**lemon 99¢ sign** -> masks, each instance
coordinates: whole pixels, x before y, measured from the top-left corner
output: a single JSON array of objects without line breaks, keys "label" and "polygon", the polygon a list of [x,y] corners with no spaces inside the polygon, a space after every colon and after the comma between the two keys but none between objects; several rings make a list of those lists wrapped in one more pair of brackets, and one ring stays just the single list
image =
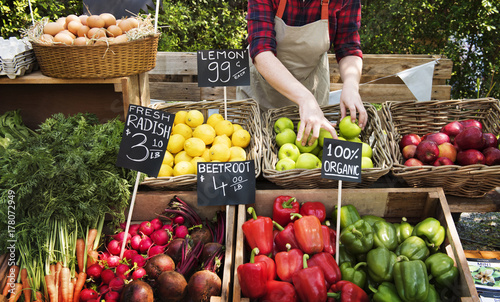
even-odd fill
[{"label": "lemon 99\u00a2 sign", "polygon": [[350,142],[346,141],[328,138],[325,138],[324,141],[321,173],[323,178],[333,179],[352,182],[361,182],[361,169],[362,147],[361,143]]},{"label": "lemon 99\u00a2 sign", "polygon": [[248,51],[245,49],[235,49],[233,50],[201,50],[197,52],[198,82],[198,87],[225,86],[246,86],[250,84],[249,61]]}]

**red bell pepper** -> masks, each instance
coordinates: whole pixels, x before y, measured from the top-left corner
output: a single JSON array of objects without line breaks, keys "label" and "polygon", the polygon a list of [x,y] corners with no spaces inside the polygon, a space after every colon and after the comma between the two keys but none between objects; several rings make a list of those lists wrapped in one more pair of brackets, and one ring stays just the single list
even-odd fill
[{"label": "red bell pepper", "polygon": [[296,200],[294,197],[283,195],[277,197],[274,201],[273,206],[273,212],[272,219],[282,226],[286,226],[287,224],[291,222],[290,213],[299,213],[300,208],[300,204]]},{"label": "red bell pepper", "polygon": [[275,240],[277,235],[279,232],[278,230],[274,229],[273,230],[273,249],[272,256],[273,260],[275,256],[278,252],[280,252],[277,248],[276,244],[276,240]]},{"label": "red bell pepper", "polygon": [[320,227],[322,228],[324,245],[323,251],[333,255],[335,251],[335,242],[332,246],[331,234],[329,226],[323,225]]},{"label": "red bell pepper", "polygon": [[299,271],[303,268],[303,252],[299,249],[288,249],[290,250],[277,253],[275,257],[276,268],[278,277],[283,281],[291,282],[294,274]]},{"label": "red bell pepper", "polygon": [[326,252],[322,252],[314,255],[308,260],[308,266],[311,267],[316,266],[320,267],[323,271],[325,279],[329,286],[341,280],[341,272],[339,267],[334,257],[330,254]]},{"label": "red bell pepper", "polygon": [[267,294],[263,297],[262,297],[261,301],[270,302],[297,302],[298,300],[296,292],[294,287],[291,283],[277,280],[267,281]]},{"label": "red bell pepper", "polygon": [[292,280],[296,290],[298,296],[302,302],[322,302],[326,301],[327,297],[327,289],[325,280],[323,272],[319,266],[308,267],[307,262],[309,258],[309,254],[304,254],[303,259],[303,269],[294,275]]},{"label": "red bell pepper", "polygon": [[326,217],[326,210],[325,205],[321,202],[315,202],[310,201],[303,203],[300,208],[300,212],[299,213],[304,216],[312,215],[317,216],[321,223],[325,221]]},{"label": "red bell pepper", "polygon": [[255,299],[259,298],[263,296],[267,293],[267,284],[268,280],[267,269],[267,264],[264,262],[255,262],[255,254],[258,254],[259,252],[258,248],[254,248],[251,253],[250,259],[249,263],[242,264],[238,266],[237,271],[238,279],[241,289],[243,296],[247,297],[251,299]]},{"label": "red bell pepper", "polygon": [[277,275],[276,269],[276,265],[274,260],[273,259],[266,255],[259,255],[255,256],[255,262],[265,262],[267,266],[268,274],[268,280],[275,280]]},{"label": "red bell pepper", "polygon": [[276,235],[275,240],[276,248],[280,251],[286,251],[287,249],[286,245],[289,244],[291,245],[291,249],[298,249],[299,247],[298,243],[296,239],[293,226],[295,224],[291,223],[290,223],[284,227],[283,227],[275,221],[273,221],[273,223],[276,229],[280,232]]},{"label": "red bell pepper", "polygon": [[332,227],[329,220],[327,220],[326,222],[325,220],[325,225],[329,227],[330,237],[331,243],[333,250],[332,256],[333,255],[335,255],[336,251],[336,241],[337,233],[335,229],[333,228]]},{"label": "red bell pepper", "polygon": [[361,288],[355,284],[349,281],[341,280],[331,286],[327,294],[328,298],[327,302],[369,302],[369,297],[365,291]]},{"label": "red bell pepper", "polygon": [[304,253],[309,254],[313,254],[318,253],[323,251],[324,245],[323,237],[323,233],[320,220],[314,215],[304,216],[295,213],[291,215],[294,219],[298,218],[294,223],[294,228],[295,236],[300,248]]},{"label": "red bell pepper", "polygon": [[256,247],[258,247],[261,254],[267,255],[273,252],[273,243],[274,239],[273,232],[273,223],[271,218],[257,215],[253,207],[248,207],[247,212],[253,217],[248,220],[242,225],[242,230],[249,246],[252,250]]}]

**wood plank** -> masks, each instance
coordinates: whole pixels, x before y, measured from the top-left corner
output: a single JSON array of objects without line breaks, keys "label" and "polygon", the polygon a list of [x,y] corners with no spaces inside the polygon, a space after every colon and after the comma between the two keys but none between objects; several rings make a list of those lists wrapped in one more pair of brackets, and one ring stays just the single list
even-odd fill
[{"label": "wood plank", "polygon": [[164,82],[150,82],[150,93],[151,99],[156,99],[168,101],[186,101],[201,100],[201,94],[200,89],[196,83]]},{"label": "wood plank", "polygon": [[[362,84],[360,87],[360,94],[363,101],[373,103],[382,103],[386,101],[394,101],[415,100],[415,98],[406,85],[402,84]],[[431,99],[434,100],[449,100],[451,96],[451,86],[445,85],[441,86],[432,86]],[[334,91],[342,89],[342,84],[332,83],[329,90]]]},{"label": "wood plank", "polygon": [[148,73],[153,74],[163,74],[186,75],[197,75],[197,54],[194,52],[158,52],[156,62],[155,68]]},{"label": "wood plank", "polygon": [[14,79],[10,79],[7,77],[0,77],[0,84],[117,84],[121,83],[121,77],[116,78],[98,79],[66,79],[50,77],[45,76],[39,71],[35,71],[21,77],[17,77]]}]

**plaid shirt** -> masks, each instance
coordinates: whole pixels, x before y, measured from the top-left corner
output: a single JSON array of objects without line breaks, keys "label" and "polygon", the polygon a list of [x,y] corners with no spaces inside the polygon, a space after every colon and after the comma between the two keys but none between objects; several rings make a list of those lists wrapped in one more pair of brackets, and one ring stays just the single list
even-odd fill
[{"label": "plaid shirt", "polygon": [[[360,26],[361,12],[361,0],[330,0],[329,7],[329,30],[331,45],[335,52],[337,61],[348,55],[354,55],[362,57],[362,52],[360,46],[360,41],[358,30]],[[252,59],[259,53],[265,51],[273,51],[276,56],[276,42],[274,26],[274,20],[280,0],[248,0],[248,13],[246,18],[248,22],[248,40],[250,47],[250,55]],[[282,19],[289,26],[301,26],[321,19],[321,0],[287,0],[287,4]]]}]

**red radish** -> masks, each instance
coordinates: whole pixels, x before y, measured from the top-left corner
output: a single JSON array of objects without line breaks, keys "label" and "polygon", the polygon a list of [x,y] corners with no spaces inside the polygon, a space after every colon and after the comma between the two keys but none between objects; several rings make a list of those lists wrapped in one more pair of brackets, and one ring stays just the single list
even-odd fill
[{"label": "red radish", "polygon": [[87,268],[87,276],[92,278],[95,279],[99,279],[101,276],[102,271],[102,267],[98,264],[94,264]]},{"label": "red radish", "polygon": [[146,264],[146,260],[142,255],[136,254],[138,255],[133,256],[131,261],[132,265],[138,264],[137,265],[138,267],[142,267]]},{"label": "red radish", "polygon": [[164,224],[162,228],[163,229],[167,230],[168,231],[173,234],[174,232],[174,227],[170,224]]},{"label": "red radish", "polygon": [[152,246],[148,251],[148,257],[150,257],[155,256],[155,255],[164,253],[167,246],[168,245],[154,245],[156,246]]},{"label": "red radish", "polygon": [[184,217],[179,215],[180,216],[178,216],[173,219],[173,223],[180,225],[183,225],[185,221]]},{"label": "red radish", "polygon": [[123,258],[129,260],[129,262],[132,258],[134,256],[138,254],[137,250],[133,249],[128,249],[126,250],[125,250],[123,254]]},{"label": "red radish", "polygon": [[135,280],[143,278],[146,274],[145,268],[139,267],[132,273],[132,279]]},{"label": "red radish", "polygon": [[131,239],[130,243],[133,250],[139,251],[140,245],[142,238],[140,235],[134,235]]},{"label": "red radish", "polygon": [[95,290],[87,288],[85,289],[83,289],[80,294],[80,301],[85,301],[85,302],[89,301],[98,297],[98,293]]},{"label": "red radish", "polygon": [[107,263],[108,267],[112,268],[117,267],[120,263],[120,257],[116,255],[112,255],[114,256],[111,256],[107,259]]},{"label": "red radish", "polygon": [[99,260],[103,261],[101,262],[108,261],[106,260],[110,257],[108,256],[111,256],[109,252],[107,251],[105,251],[99,254]]},{"label": "red radish", "polygon": [[153,244],[153,242],[150,237],[146,236],[144,236],[144,237],[141,241],[139,248],[139,252],[144,255]]},{"label": "red radish", "polygon": [[189,233],[187,226],[181,225],[175,228],[175,237],[178,238],[185,238]]},{"label": "red radish", "polygon": [[109,286],[106,284],[102,284],[98,289],[100,294],[103,295],[109,291]]},{"label": "red radish", "polygon": [[154,228],[150,222],[149,221],[145,221],[141,223],[138,232],[139,232],[147,236],[151,235],[153,233],[154,229]]},{"label": "red radish", "polygon": [[150,237],[154,244],[159,245],[165,245],[169,242],[170,238],[169,232],[167,230],[159,229],[152,233]]},{"label": "red radish", "polygon": [[[128,233],[132,236],[137,235],[138,233],[139,227],[140,229],[140,224],[131,224],[129,227],[129,229]],[[122,228],[125,229],[125,227]]]},{"label": "red radish", "polygon": [[120,277],[123,279],[127,279],[130,273],[128,272],[130,269],[128,265],[124,264],[119,264],[116,268],[115,273],[116,271],[116,276]]},{"label": "red radish", "polygon": [[[125,239],[125,231],[124,233],[123,231],[119,233],[112,236],[113,238],[113,239],[117,240],[121,242]],[[127,243],[131,238],[133,236],[131,236],[129,232],[127,235]]]},{"label": "red radish", "polygon": [[151,223],[155,231],[161,229],[163,226],[163,222],[158,218],[154,218],[156,219],[151,220]]},{"label": "red radish", "polygon": [[115,255],[119,255],[121,251],[121,247],[122,243],[120,241],[116,240],[112,240],[108,243],[107,247],[107,251],[108,250],[110,254]]},{"label": "red radish", "polygon": [[104,298],[106,302],[113,300],[118,301],[120,298],[120,293],[119,293],[115,291],[109,291],[105,294]]},{"label": "red radish", "polygon": [[101,272],[101,279],[103,284],[109,284],[109,283],[112,279],[116,277],[114,271],[110,269],[106,269]]},{"label": "red radish", "polygon": [[116,277],[112,279],[109,284],[109,288],[111,291],[115,291],[119,293],[122,291],[124,286],[125,286],[125,282],[122,278]]}]

